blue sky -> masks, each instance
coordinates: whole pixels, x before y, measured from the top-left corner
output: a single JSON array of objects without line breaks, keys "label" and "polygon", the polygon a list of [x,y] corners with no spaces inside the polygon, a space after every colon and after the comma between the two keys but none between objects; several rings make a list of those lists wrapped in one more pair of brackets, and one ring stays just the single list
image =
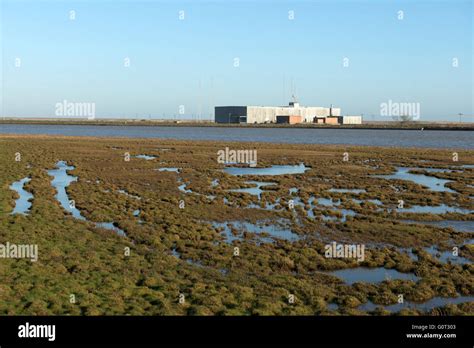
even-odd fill
[{"label": "blue sky", "polygon": [[[182,104],[188,117],[199,115],[208,119],[214,105],[285,105],[294,92],[302,105],[341,107],[344,114],[363,114],[368,119],[380,119],[380,104],[388,101],[420,103],[421,119],[446,120],[459,120],[458,113],[464,113],[466,121],[473,121],[473,22],[472,1],[220,1],[22,1],[2,0],[2,112],[4,116],[54,116],[56,103],[64,101],[95,103],[97,117],[174,117]],[[130,67],[124,67],[125,58],[130,58]],[[21,67],[14,66],[17,58],[21,59]],[[70,19],[70,10],[75,11],[75,20]],[[294,11],[294,20],[289,20],[289,11]],[[344,58],[348,58],[349,66],[343,67]],[[458,67],[453,67],[453,58],[458,59]],[[179,18],[180,10],[184,11],[184,21]],[[403,20],[398,19],[399,10],[403,11]]]}]

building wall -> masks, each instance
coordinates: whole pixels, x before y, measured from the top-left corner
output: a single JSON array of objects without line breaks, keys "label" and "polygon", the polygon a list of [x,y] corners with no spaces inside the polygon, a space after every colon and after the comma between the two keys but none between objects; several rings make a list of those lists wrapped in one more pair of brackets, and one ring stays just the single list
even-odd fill
[{"label": "building wall", "polygon": [[[270,107],[248,106],[247,109],[247,123],[255,123],[276,122],[276,116],[301,116],[301,122],[313,122],[313,118],[316,116],[321,117],[326,117],[330,115],[330,108],[320,107]],[[332,112],[334,116],[340,116],[341,108],[333,108]]]},{"label": "building wall", "polygon": [[247,123],[265,123],[276,122],[276,115],[290,115],[283,111],[279,112],[280,108],[274,107],[269,107],[247,106]]},{"label": "building wall", "polygon": [[289,116],[289,123],[292,124],[297,124],[302,122],[302,120],[301,116],[300,116],[293,115]]},{"label": "building wall", "polygon": [[342,124],[362,124],[362,116],[342,116]]},{"label": "building wall", "polygon": [[341,109],[339,108],[332,108],[331,113],[332,116],[341,116]]},{"label": "building wall", "polygon": [[215,109],[215,122],[220,123],[239,123],[242,116],[247,117],[247,106],[216,106]]},{"label": "building wall", "polygon": [[276,117],[277,123],[297,124],[300,123],[302,119],[301,116],[292,115],[288,116],[284,115],[277,115]]},{"label": "building wall", "polygon": [[[312,123],[315,116],[316,117],[328,117],[332,112],[332,116],[340,116],[341,112],[341,108],[331,108],[333,109],[322,107],[301,107],[297,102],[294,106],[282,107],[249,106],[225,106],[215,107],[215,122],[220,123],[237,123],[246,118],[246,123],[276,123],[276,116],[301,116],[301,122]],[[243,119],[239,117],[244,117]]]},{"label": "building wall", "polygon": [[339,124],[339,117],[335,116],[331,116],[333,117],[326,117],[325,122],[327,124]]}]

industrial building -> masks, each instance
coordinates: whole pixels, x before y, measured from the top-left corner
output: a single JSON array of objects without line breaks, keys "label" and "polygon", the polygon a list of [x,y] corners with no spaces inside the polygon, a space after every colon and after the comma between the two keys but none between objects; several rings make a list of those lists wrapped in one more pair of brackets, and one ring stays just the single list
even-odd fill
[{"label": "industrial building", "polygon": [[296,101],[291,101],[288,106],[270,107],[272,106],[215,106],[215,123],[246,123],[250,124],[259,123],[287,123],[291,124],[302,123],[344,124],[358,124],[362,123],[362,116],[341,116],[341,109],[332,107],[306,107],[302,106]]}]

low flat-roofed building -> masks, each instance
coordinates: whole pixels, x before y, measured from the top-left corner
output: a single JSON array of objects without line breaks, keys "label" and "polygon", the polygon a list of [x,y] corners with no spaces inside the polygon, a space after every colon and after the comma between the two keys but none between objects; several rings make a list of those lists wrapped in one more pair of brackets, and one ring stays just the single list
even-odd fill
[{"label": "low flat-roofed building", "polygon": [[297,116],[301,117],[301,122],[313,122],[314,117],[341,116],[341,108],[309,107],[300,106],[298,102],[294,101],[287,106],[272,107],[270,106],[219,106],[215,107],[215,122],[220,123],[275,123],[277,122],[277,116]]}]

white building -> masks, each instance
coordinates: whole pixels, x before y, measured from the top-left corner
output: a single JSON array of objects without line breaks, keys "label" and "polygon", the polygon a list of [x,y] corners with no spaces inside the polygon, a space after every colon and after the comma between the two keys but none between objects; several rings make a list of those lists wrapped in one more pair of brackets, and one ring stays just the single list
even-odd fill
[{"label": "white building", "polygon": [[300,106],[298,102],[294,101],[295,102],[290,102],[288,106],[273,107],[269,106],[219,106],[215,107],[215,123],[276,123],[277,116],[301,116],[301,122],[309,123],[313,123],[315,117],[341,116],[341,108],[313,107],[308,107]]}]

